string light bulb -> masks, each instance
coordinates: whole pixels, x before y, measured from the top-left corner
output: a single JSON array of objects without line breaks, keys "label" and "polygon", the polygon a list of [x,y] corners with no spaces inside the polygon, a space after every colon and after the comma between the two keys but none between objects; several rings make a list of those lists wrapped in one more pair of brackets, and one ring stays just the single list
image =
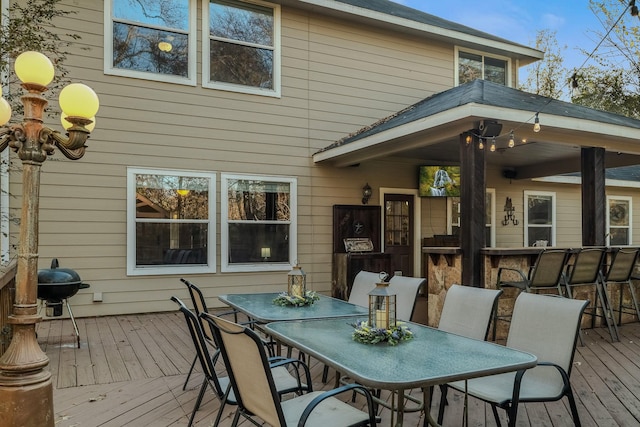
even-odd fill
[{"label": "string light bulb", "polygon": [[508,146],[509,148],[513,148],[515,145],[514,134],[513,129],[510,133],[510,137],[509,139]]},{"label": "string light bulb", "polygon": [[537,133],[538,132],[541,130],[540,122],[539,121],[539,116],[537,112],[535,115],[535,117],[533,131]]},{"label": "string light bulb", "polygon": [[472,140],[472,136],[471,135],[467,135],[466,138],[466,144],[470,144]]},{"label": "string light bulb", "polygon": [[496,151],[496,142],[495,137],[492,141],[490,148],[491,153]]},{"label": "string light bulb", "polygon": [[629,4],[630,8],[630,12],[633,17],[638,16],[639,12],[638,13],[638,8],[635,3],[635,0],[630,0]]},{"label": "string light bulb", "polygon": [[484,149],[484,146],[482,138],[479,138],[479,143],[478,147],[481,151],[482,150]]}]

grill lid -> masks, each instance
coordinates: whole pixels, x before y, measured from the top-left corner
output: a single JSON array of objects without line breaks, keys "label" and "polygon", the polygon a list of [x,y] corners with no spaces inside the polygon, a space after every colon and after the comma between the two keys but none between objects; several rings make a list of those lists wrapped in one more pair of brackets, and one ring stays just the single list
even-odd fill
[{"label": "grill lid", "polygon": [[59,268],[58,260],[55,258],[52,260],[50,269],[43,269],[38,271],[38,284],[81,284],[81,279],[77,272],[71,269],[63,268]]}]

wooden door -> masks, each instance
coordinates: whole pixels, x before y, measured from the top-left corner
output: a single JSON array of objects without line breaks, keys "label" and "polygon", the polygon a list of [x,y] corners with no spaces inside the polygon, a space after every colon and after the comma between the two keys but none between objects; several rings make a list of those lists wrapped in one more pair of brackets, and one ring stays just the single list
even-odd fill
[{"label": "wooden door", "polygon": [[409,276],[414,276],[414,215],[414,196],[403,194],[385,194],[384,199],[384,220],[385,252],[392,255],[391,263],[392,267],[391,273],[398,271],[402,271],[402,275]]}]

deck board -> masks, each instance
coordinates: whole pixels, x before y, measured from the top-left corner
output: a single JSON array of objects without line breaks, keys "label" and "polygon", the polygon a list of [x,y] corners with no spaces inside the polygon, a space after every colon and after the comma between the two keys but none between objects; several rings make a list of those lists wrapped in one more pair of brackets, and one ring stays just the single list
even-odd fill
[{"label": "deck board", "polygon": [[[182,316],[175,312],[156,314],[77,319],[80,332],[81,348],[75,347],[75,335],[69,319],[51,319],[38,324],[38,340],[50,359],[49,367],[54,383],[54,406],[56,427],[101,426],[186,426],[202,382],[200,370],[196,369],[184,392],[182,387],[194,354],[192,343]],[[607,328],[586,329],[583,335],[585,345],[577,347],[571,379],[583,427],[640,426],[640,345],[640,322],[624,324],[620,329],[621,342],[611,343]],[[560,402],[523,404],[519,407],[518,427],[568,427],[573,425],[567,403],[564,399]],[[469,399],[469,425],[477,427],[496,427],[490,406],[474,399]],[[463,395],[450,391],[443,426],[461,426],[463,408]],[[211,426],[220,403],[208,390],[195,419],[195,426]],[[328,384],[321,383],[323,364],[312,359],[310,363],[314,389],[330,389],[334,383],[334,371],[330,370]],[[405,426],[422,426],[422,413],[416,412],[405,415]],[[223,414],[221,427],[230,427],[235,407],[227,407]],[[382,419],[380,426],[389,426],[390,412],[384,409],[379,412]],[[440,395],[436,388],[432,404],[432,413],[436,416]],[[359,396],[354,405],[362,408],[364,400]],[[499,414],[504,425],[506,418],[503,410]],[[421,390],[412,390],[411,395],[420,396]],[[390,400],[390,393],[383,392],[382,398]],[[242,421],[240,426],[249,427],[250,422]],[[219,363],[217,367],[222,373],[224,368]],[[343,400],[351,402],[349,395]]]}]

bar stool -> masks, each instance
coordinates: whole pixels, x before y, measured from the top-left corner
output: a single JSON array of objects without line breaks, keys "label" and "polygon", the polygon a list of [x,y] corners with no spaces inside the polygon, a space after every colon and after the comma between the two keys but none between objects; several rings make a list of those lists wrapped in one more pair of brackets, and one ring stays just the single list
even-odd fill
[{"label": "bar stool", "polygon": [[[564,287],[564,273],[567,262],[571,253],[570,249],[544,249],[538,256],[534,264],[526,274],[518,269],[504,267],[498,268],[497,281],[497,289],[511,288],[515,288],[525,292],[536,293],[542,290],[556,290],[559,296],[564,296],[563,285]],[[509,322],[512,314],[502,315],[498,316],[498,310],[495,311],[493,326],[493,337],[496,338],[497,322],[500,320]],[[514,280],[507,278],[503,278],[503,274],[510,277],[518,277]]]},{"label": "bar stool", "polygon": [[[573,288],[580,286],[581,287],[590,286],[594,287],[595,300],[591,306],[591,311],[585,311],[584,315],[590,315],[592,319],[592,329],[595,325],[595,318],[600,317],[604,318],[613,342],[619,341],[618,329],[613,314],[610,302],[604,284],[604,280],[602,271],[607,253],[606,248],[583,248],[574,251],[573,262],[567,266],[566,277],[566,285],[568,297],[574,299],[574,292]],[[600,308],[602,314],[598,314],[598,308]],[[582,334],[580,338],[582,343]]]},{"label": "bar stool", "polygon": [[[631,314],[635,313],[640,321],[640,311],[637,298],[632,280],[634,270],[640,252],[638,248],[613,248],[611,262],[603,281],[605,289],[612,285],[619,285],[619,302],[617,310],[611,310],[618,312],[618,323],[621,323],[623,313]],[[632,304],[632,306],[623,305],[624,284],[626,284],[629,288]]]}]

